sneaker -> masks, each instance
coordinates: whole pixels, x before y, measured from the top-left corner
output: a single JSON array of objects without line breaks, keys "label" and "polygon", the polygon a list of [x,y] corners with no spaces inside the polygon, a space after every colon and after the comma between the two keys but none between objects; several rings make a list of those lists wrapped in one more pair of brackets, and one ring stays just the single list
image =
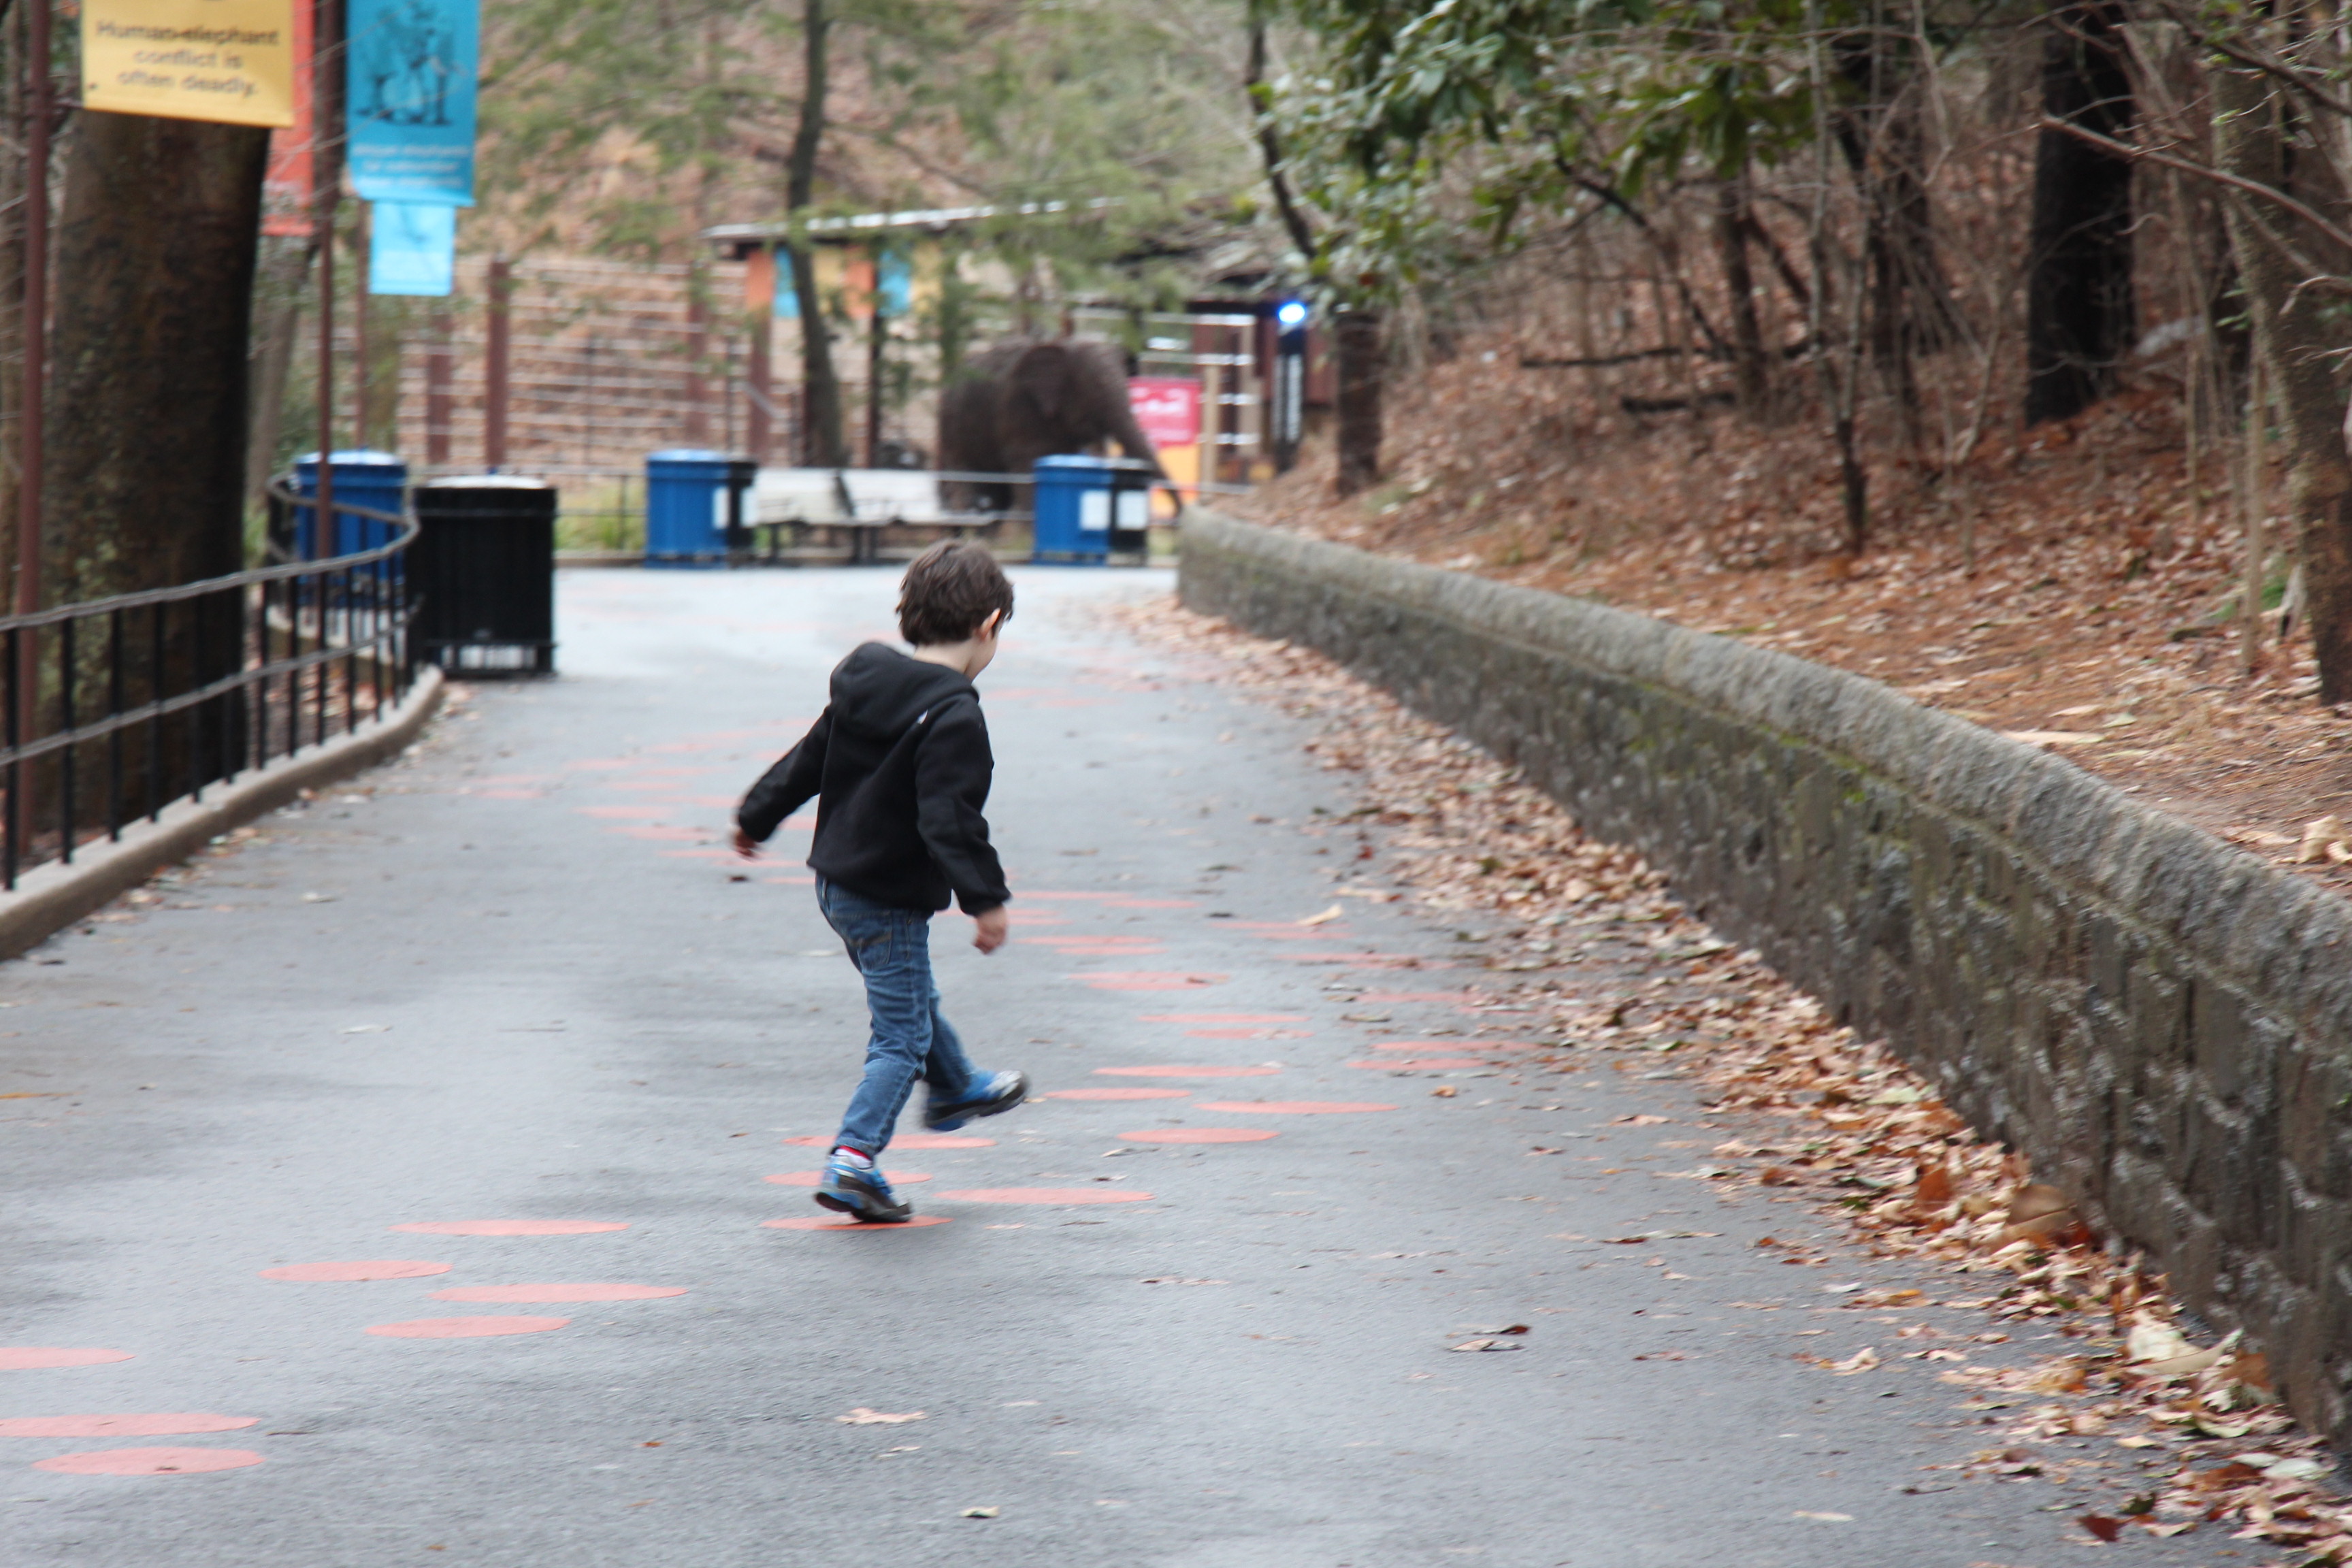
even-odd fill
[{"label": "sneaker", "polygon": [[1000,1114],[1022,1104],[1028,1095],[1029,1082],[1024,1073],[1005,1070],[991,1077],[979,1095],[970,1100],[944,1104],[928,1102],[923,1118],[926,1129],[940,1131],[953,1131],[974,1120]]},{"label": "sneaker", "polygon": [[821,1206],[868,1223],[900,1223],[911,1218],[911,1206],[897,1198],[887,1181],[871,1161],[854,1158],[836,1152],[829,1157],[814,1201]]}]

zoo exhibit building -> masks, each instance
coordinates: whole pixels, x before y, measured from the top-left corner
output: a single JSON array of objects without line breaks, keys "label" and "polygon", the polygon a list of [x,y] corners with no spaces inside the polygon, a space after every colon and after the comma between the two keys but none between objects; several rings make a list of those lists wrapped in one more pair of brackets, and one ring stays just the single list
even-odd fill
[{"label": "zoo exhibit building", "polygon": [[[1170,477],[1179,487],[1249,486],[1272,477],[1277,465],[1274,406],[1281,296],[1270,290],[1274,262],[1250,231],[1204,221],[1189,224],[1111,263],[1119,269],[1179,274],[1190,294],[1181,310],[1141,310],[1093,300],[1045,304],[1022,284],[1019,264],[996,247],[995,235],[1024,218],[1068,218],[1069,203],[1044,203],[1007,208],[987,205],[841,216],[808,222],[818,289],[834,326],[835,371],[844,383],[845,422],[853,453],[869,466],[928,466],[941,373],[1003,338],[1070,338],[1110,343],[1125,353],[1138,411]],[[775,413],[772,438],[780,456],[798,452],[799,303],[778,248],[792,228],[782,222],[718,225],[700,233],[724,260],[741,266],[744,315],[754,336],[766,325],[765,362],[774,372],[761,394]],[[1317,434],[1332,417],[1336,384],[1326,332],[1308,321],[1300,385],[1304,435]]]}]

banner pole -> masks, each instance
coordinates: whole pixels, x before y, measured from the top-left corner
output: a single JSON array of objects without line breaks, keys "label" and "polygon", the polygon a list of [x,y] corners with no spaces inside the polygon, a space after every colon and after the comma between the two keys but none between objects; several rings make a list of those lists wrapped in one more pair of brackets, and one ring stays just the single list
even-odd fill
[{"label": "banner pole", "polygon": [[[17,497],[16,612],[26,615],[40,608],[47,303],[47,299],[49,203],[48,178],[54,104],[51,72],[51,0],[33,0],[26,12],[26,121],[25,128],[25,269],[22,295],[23,362],[19,424],[19,492]],[[29,721],[36,658],[20,658],[28,695],[20,699],[20,727]]]},{"label": "banner pole", "polygon": [[336,554],[331,455],[334,451],[335,367],[334,341],[336,306],[334,225],[340,193],[340,161],[329,153],[341,128],[340,78],[343,64],[337,0],[312,0],[311,104],[312,108],[312,247],[318,261],[317,412],[317,458],[312,556],[321,560]]}]

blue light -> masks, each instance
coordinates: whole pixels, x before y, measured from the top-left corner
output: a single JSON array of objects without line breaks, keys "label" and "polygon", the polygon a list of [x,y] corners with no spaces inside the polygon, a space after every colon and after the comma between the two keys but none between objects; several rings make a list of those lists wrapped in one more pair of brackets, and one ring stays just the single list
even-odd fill
[{"label": "blue light", "polygon": [[1309,309],[1306,302],[1298,300],[1287,300],[1278,306],[1276,312],[1276,320],[1284,330],[1295,330],[1305,325],[1308,318]]}]

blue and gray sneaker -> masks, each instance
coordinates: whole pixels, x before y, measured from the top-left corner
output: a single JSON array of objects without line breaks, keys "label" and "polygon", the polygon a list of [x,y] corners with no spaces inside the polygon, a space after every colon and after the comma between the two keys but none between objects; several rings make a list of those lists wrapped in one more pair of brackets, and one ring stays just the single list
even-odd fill
[{"label": "blue and gray sneaker", "polygon": [[960,1128],[971,1121],[1000,1114],[1024,1103],[1030,1087],[1026,1075],[1017,1071],[1003,1071],[991,1076],[974,1098],[942,1104],[935,1101],[927,1103],[923,1117],[924,1126],[930,1131],[946,1131]]},{"label": "blue and gray sneaker", "polygon": [[837,1149],[828,1158],[814,1200],[820,1205],[868,1223],[901,1223],[912,1217],[911,1206],[897,1198],[885,1176],[871,1160]]}]

